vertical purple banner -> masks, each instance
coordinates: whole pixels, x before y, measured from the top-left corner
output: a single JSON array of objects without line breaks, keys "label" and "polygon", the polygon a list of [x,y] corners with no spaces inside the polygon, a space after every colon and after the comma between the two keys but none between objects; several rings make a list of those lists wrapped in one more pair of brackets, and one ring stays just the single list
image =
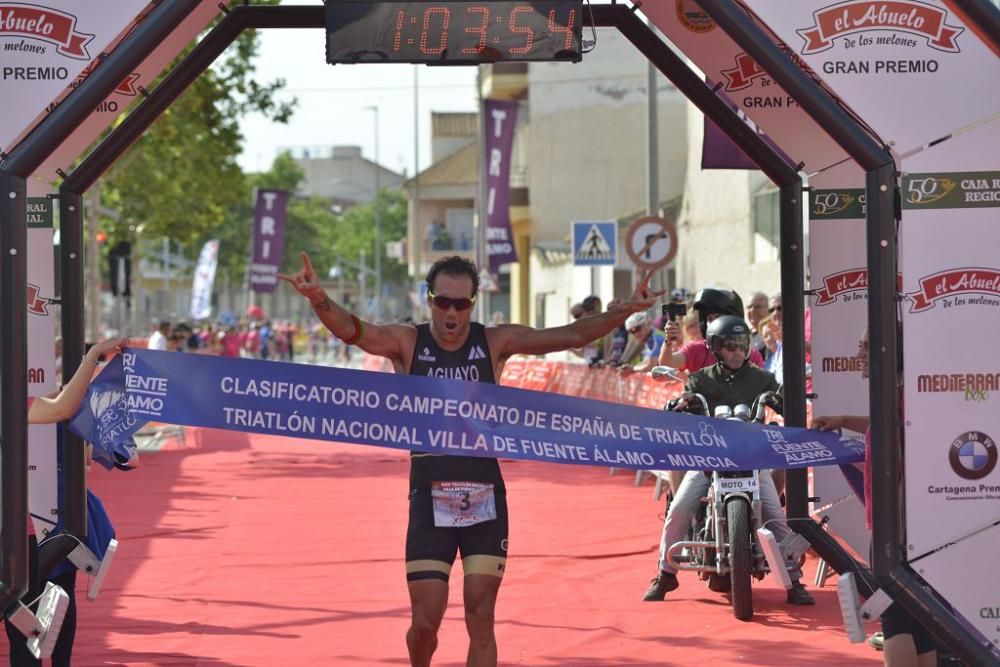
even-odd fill
[{"label": "vertical purple banner", "polygon": [[757,165],[707,116],[705,115],[702,157],[702,169],[758,169]]},{"label": "vertical purple banner", "polygon": [[281,190],[266,190],[262,189],[257,191],[254,215],[253,240],[253,251],[250,264],[249,283],[252,290],[259,293],[269,293],[274,291],[278,282],[277,274],[281,268],[283,253],[286,210],[288,192]]},{"label": "vertical purple banner", "polygon": [[509,183],[510,165],[518,102],[487,99],[485,103],[486,133],[485,147],[486,165],[486,255],[490,272],[496,273],[502,264],[517,262],[518,258],[513,241],[509,216],[510,187]]}]

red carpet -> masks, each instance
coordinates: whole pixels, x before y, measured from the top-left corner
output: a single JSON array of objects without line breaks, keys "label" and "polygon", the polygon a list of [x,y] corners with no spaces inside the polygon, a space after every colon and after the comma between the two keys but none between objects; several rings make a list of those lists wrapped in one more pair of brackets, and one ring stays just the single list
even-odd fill
[{"label": "red carpet", "polygon": [[[80,618],[73,664],[88,667],[98,665],[406,665],[404,638],[409,613],[402,559],[406,517],[407,455],[378,448],[190,429],[186,445],[144,455],[139,470],[128,473],[93,468],[90,481],[113,517],[121,543],[110,575],[97,602],[85,600],[85,577],[79,579]],[[662,503],[652,501],[651,485],[635,489],[630,472],[611,477],[606,468],[504,462],[511,514],[510,557],[497,611],[500,664],[599,666],[686,665],[881,665],[880,656],[866,645],[850,645],[842,632],[834,587],[814,591],[817,607],[791,608],[770,581],[755,585],[756,617],[749,623],[736,622],[724,597],[710,592],[691,574],[681,574],[682,587],[661,604],[639,601],[655,569]],[[435,665],[464,665],[466,640],[461,607],[460,566],[456,566],[450,606],[442,630]]]}]

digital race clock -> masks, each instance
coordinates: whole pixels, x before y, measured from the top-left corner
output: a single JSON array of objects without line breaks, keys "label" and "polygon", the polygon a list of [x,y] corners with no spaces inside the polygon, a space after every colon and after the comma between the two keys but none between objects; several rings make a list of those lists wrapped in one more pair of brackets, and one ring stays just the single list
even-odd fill
[{"label": "digital race clock", "polygon": [[392,1],[326,0],[327,62],[332,64],[365,62],[454,63],[473,64],[506,61],[579,61],[581,57],[582,0],[537,0],[526,2],[503,1],[473,2],[462,0],[443,0],[436,2],[398,2]]}]

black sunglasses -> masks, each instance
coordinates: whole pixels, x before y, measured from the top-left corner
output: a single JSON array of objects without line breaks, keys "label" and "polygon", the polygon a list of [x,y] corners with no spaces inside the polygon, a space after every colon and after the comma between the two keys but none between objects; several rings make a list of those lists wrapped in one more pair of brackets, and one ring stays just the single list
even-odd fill
[{"label": "black sunglasses", "polygon": [[428,292],[433,304],[443,310],[447,310],[452,307],[459,312],[467,310],[471,308],[475,301],[475,295],[471,298],[454,298],[435,295],[433,292]]},{"label": "black sunglasses", "polygon": [[778,311],[780,312],[782,309],[780,305],[769,308],[768,312],[771,313]]}]

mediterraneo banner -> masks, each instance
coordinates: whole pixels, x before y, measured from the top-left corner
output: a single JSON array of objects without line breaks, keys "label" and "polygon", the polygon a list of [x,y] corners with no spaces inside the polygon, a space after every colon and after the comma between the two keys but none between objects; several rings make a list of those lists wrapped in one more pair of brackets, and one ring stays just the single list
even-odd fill
[{"label": "mediterraneo banner", "polygon": [[427,453],[646,469],[722,469],[792,468],[863,461],[864,442],[834,433],[760,425],[660,411],[473,382],[244,359],[236,359],[129,348],[123,356],[123,389],[128,416],[108,425],[117,432],[105,440],[113,449],[116,438],[126,438],[146,420],[161,422],[385,447]]}]

